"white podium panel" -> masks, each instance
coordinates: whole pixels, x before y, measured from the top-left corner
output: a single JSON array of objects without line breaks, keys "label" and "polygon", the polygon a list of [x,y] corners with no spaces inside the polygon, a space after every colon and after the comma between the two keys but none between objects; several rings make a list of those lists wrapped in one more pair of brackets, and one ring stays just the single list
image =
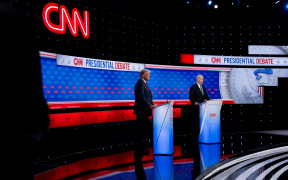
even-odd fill
[{"label": "white podium panel", "polygon": [[174,153],[173,146],[174,146],[173,133],[173,103],[175,102],[170,102],[156,107],[153,111],[153,155],[157,154],[162,155],[160,154],[170,155]]},{"label": "white podium panel", "polygon": [[220,116],[220,112],[222,104],[222,101],[208,101],[204,103],[201,103],[199,108],[200,124],[200,130],[198,142],[210,144],[211,143],[221,143],[221,131]]}]

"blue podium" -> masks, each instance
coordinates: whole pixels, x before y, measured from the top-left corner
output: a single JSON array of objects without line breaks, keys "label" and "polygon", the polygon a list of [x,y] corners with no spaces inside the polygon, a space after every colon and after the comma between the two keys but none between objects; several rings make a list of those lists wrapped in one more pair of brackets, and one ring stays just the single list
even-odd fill
[{"label": "blue podium", "polygon": [[200,104],[199,110],[200,122],[200,130],[198,142],[203,143],[211,144],[214,143],[221,143],[221,131],[220,116],[220,112],[222,105],[222,101],[215,101],[211,100],[213,101],[208,101]]},{"label": "blue podium", "polygon": [[173,132],[173,103],[175,102],[168,102],[170,103],[163,104],[156,107],[153,111],[153,154],[156,155],[160,154],[161,155],[165,154],[166,155],[172,155],[174,152],[173,145],[174,147]]},{"label": "blue podium", "polygon": [[205,144],[199,143],[198,146],[199,146],[200,158],[200,171],[201,173],[207,169],[211,166],[219,162],[220,162],[221,157],[221,153],[220,152],[221,148],[219,143],[215,144]]},{"label": "blue podium", "polygon": [[173,125],[173,103],[175,102],[168,102],[170,103],[163,104],[156,107],[153,111],[153,154],[154,160],[153,158],[154,166],[154,180],[167,179],[172,180],[174,179],[173,174],[174,176],[173,159],[174,150]]},{"label": "blue podium", "polygon": [[155,155],[153,156],[154,166],[154,180],[173,180],[174,178],[174,170],[173,155],[167,155],[169,156],[161,155]]}]

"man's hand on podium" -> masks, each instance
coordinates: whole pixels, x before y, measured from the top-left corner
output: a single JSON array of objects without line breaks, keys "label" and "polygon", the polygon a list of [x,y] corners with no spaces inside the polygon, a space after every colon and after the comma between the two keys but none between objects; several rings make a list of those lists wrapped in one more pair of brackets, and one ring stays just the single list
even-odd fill
[{"label": "man's hand on podium", "polygon": [[[200,106],[201,103],[196,102],[194,105],[196,106]],[[205,100],[204,98],[204,102],[207,102],[206,98]]]},{"label": "man's hand on podium", "polygon": [[150,108],[153,109],[157,107],[156,105],[151,105]]}]

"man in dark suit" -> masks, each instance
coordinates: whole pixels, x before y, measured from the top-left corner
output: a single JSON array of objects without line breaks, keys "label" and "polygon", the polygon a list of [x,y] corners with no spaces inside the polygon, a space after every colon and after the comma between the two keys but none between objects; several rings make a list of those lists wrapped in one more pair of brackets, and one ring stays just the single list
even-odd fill
[{"label": "man in dark suit", "polygon": [[150,71],[145,69],[143,69],[140,73],[140,77],[137,82],[134,89],[135,95],[135,96],[134,114],[136,114],[135,143],[134,159],[135,163],[135,169],[137,180],[147,179],[146,178],[143,166],[141,161],[144,154],[145,154],[143,142],[142,141],[144,137],[144,129],[145,125],[148,121],[148,117],[152,114],[152,110],[157,106],[153,105],[152,98],[152,94],[150,89],[147,83],[150,79]]},{"label": "man in dark suit", "polygon": [[190,87],[189,98],[191,103],[192,109],[192,129],[195,135],[195,138],[198,139],[199,131],[199,105],[204,102],[205,102],[210,99],[206,91],[206,89],[204,85],[203,84],[204,79],[202,75],[198,75],[196,79],[197,82],[193,85]]}]

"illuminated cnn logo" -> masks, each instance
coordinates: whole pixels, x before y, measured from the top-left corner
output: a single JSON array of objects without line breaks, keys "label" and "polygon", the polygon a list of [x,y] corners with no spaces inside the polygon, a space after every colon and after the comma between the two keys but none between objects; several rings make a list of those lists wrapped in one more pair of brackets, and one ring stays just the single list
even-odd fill
[{"label": "illuminated cnn logo", "polygon": [[[83,20],[80,15],[79,11],[75,8],[72,9],[72,19],[67,9],[64,5],[60,5],[60,8],[57,3],[49,3],[47,4],[46,4],[43,10],[42,15],[43,21],[46,27],[51,31],[55,33],[64,34],[66,33],[66,25],[67,25],[71,33],[74,37],[78,36],[78,35],[79,28],[84,38],[88,39],[90,35],[89,22],[89,13],[88,11],[84,11],[83,16],[84,16]],[[50,19],[50,13],[55,12],[59,13],[59,25],[52,23]]]}]

